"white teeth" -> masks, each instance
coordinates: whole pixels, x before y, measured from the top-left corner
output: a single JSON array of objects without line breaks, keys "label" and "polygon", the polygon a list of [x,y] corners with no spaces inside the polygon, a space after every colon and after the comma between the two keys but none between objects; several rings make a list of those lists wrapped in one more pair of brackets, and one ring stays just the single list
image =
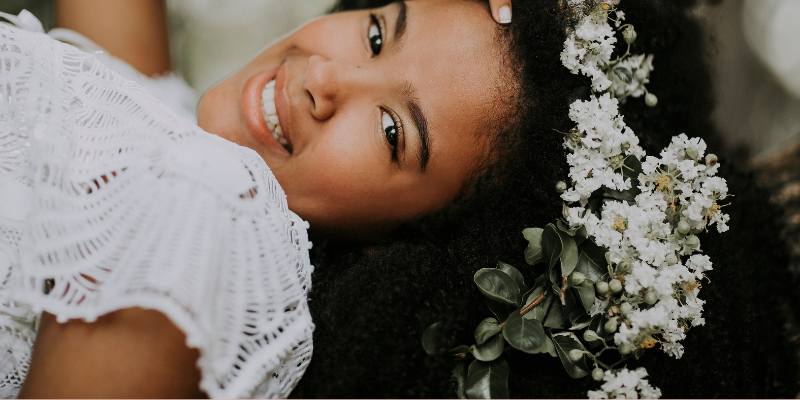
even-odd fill
[{"label": "white teeth", "polygon": [[275,105],[275,80],[271,80],[264,88],[262,94],[262,109],[264,117],[268,127],[272,133],[273,137],[282,145],[286,148],[291,151],[289,143],[283,136]]}]

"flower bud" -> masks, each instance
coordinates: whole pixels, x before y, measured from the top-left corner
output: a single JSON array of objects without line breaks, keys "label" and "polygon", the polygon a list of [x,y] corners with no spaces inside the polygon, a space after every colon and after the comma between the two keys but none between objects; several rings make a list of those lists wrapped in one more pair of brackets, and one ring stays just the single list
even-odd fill
[{"label": "flower bud", "polygon": [[697,249],[700,247],[700,243],[699,238],[695,235],[690,235],[686,237],[686,246],[687,246],[691,249]]},{"label": "flower bud", "polygon": [[603,295],[605,295],[609,290],[609,284],[604,281],[600,281],[595,284],[595,287],[598,294]]},{"label": "flower bud", "polygon": [[617,318],[610,318],[610,319],[606,321],[603,327],[605,332],[609,333],[613,333],[616,332],[618,325]]},{"label": "flower bud", "polygon": [[648,78],[649,74],[649,71],[644,68],[638,68],[634,73],[636,80],[640,81],[644,81]]},{"label": "flower bud", "polygon": [[627,302],[623,302],[619,307],[620,311],[622,315],[629,315],[633,310],[633,308],[631,304]]},{"label": "flower bud", "polygon": [[690,224],[687,221],[682,219],[678,222],[677,227],[677,232],[682,235],[686,235],[690,232],[691,228]]},{"label": "flower bud", "polygon": [[590,329],[583,332],[583,340],[587,342],[592,342],[596,341],[601,340],[600,336],[593,330]]},{"label": "flower bud", "polygon": [[693,147],[687,147],[685,150],[686,155],[689,159],[694,160],[698,160],[700,156],[697,149]]},{"label": "flower bud", "polygon": [[658,99],[655,95],[651,93],[647,93],[645,96],[645,104],[650,107],[654,107],[658,104]]},{"label": "flower bud", "polygon": [[568,353],[569,359],[575,362],[579,361],[583,356],[583,351],[578,349],[571,349]]},{"label": "flower bud", "polygon": [[567,189],[567,184],[563,181],[558,181],[556,184],[555,188],[558,194],[565,192]]},{"label": "flower bud", "polygon": [[674,265],[678,263],[679,262],[678,257],[674,254],[676,253],[669,253],[666,257],[665,261],[666,261],[668,265]]},{"label": "flower bud", "polygon": [[594,381],[599,381],[603,380],[604,376],[604,371],[600,368],[594,368],[591,373],[592,379],[596,380]]},{"label": "flower bud", "polygon": [[586,278],[585,274],[582,273],[578,271],[576,271],[571,274],[571,282],[573,286],[578,286],[582,284],[585,280]]},{"label": "flower bud", "polygon": [[651,305],[655,304],[658,300],[656,292],[652,289],[648,289],[646,293],[645,294],[644,299],[647,304]]},{"label": "flower bud", "polygon": [[625,342],[620,345],[618,349],[621,354],[624,355],[630,354],[634,349],[633,345],[629,343]]},{"label": "flower bud", "polygon": [[714,166],[716,165],[718,161],[718,157],[714,154],[712,153],[708,153],[705,158],[705,162],[707,166]]},{"label": "flower bud", "polygon": [[621,281],[615,278],[610,281],[608,286],[612,293],[617,294],[621,292],[623,288],[622,285]]},{"label": "flower bud", "polygon": [[625,260],[622,260],[617,266],[617,271],[620,273],[626,273],[630,271],[630,262]]},{"label": "flower bud", "polygon": [[627,44],[631,44],[635,41],[637,37],[637,33],[632,25],[627,25],[623,30],[622,34],[624,39]]}]

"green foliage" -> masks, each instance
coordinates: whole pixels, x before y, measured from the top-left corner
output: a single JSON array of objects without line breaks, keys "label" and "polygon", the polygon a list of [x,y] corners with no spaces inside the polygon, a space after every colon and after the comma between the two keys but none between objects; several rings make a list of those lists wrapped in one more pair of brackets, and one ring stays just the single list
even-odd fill
[{"label": "green foliage", "polygon": [[522,292],[526,291],[526,287],[522,273],[515,267],[509,264],[499,261],[497,267],[500,270],[505,273],[515,281],[520,289],[521,293]]},{"label": "green foliage", "polygon": [[472,354],[477,360],[489,362],[497,359],[503,353],[505,346],[505,341],[501,335],[496,335],[481,345],[475,345],[470,348]]},{"label": "green foliage", "polygon": [[544,261],[542,242],[543,228],[527,228],[522,231],[524,238],[528,241],[528,245],[525,250],[524,255],[526,263],[530,265],[534,265]]},{"label": "green foliage", "polygon": [[586,351],[585,347],[574,333],[570,332],[560,332],[552,335],[552,337],[558,356],[561,361],[564,368],[570,377],[577,379],[588,375],[590,369],[585,357],[574,362],[569,356],[569,352],[574,349]]},{"label": "green foliage", "polygon": [[501,331],[498,320],[494,318],[489,317],[481,321],[476,328],[474,333],[475,341],[477,345],[481,345],[485,343],[492,337],[497,334]]},{"label": "green foliage", "polygon": [[519,312],[514,311],[507,318],[503,327],[503,336],[508,343],[515,349],[531,354],[535,354],[548,352],[548,339],[540,321],[533,319],[526,319],[521,316]]},{"label": "green foliage", "polygon": [[474,281],[483,295],[491,300],[510,305],[517,306],[521,301],[521,295],[519,285],[507,274],[498,269],[488,268],[484,268],[477,271],[474,275]]},{"label": "green foliage", "polygon": [[437,322],[428,326],[423,332],[421,342],[422,340],[422,346],[425,352],[429,355],[434,355],[443,354],[446,350],[446,344],[443,343],[442,336],[442,326],[441,322]]},{"label": "green foliage", "polygon": [[488,398],[509,398],[508,385],[509,368],[506,361],[502,358],[491,362],[483,362],[475,359],[469,366],[467,372],[465,390],[466,397],[471,399]]}]

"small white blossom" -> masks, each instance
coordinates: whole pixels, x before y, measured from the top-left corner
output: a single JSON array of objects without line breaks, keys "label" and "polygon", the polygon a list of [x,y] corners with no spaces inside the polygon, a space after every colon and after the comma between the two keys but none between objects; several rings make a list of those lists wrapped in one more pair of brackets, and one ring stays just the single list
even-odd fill
[{"label": "small white blossom", "polygon": [[647,373],[644,368],[639,368],[635,370],[621,369],[615,372],[611,371],[605,371],[604,378],[604,382],[599,391],[588,391],[588,397],[592,399],[613,399],[617,398],[638,399],[638,398],[651,399],[660,398],[661,394],[660,390],[651,386],[646,379]]}]

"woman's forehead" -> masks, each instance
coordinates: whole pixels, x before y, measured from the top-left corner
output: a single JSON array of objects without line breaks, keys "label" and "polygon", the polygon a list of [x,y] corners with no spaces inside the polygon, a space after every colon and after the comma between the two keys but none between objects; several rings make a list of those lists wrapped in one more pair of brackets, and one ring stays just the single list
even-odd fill
[{"label": "woman's forehead", "polygon": [[497,39],[497,25],[492,19],[487,8],[476,2],[465,1],[423,0],[407,2],[406,26],[402,45],[392,57],[398,70],[414,87],[421,107],[428,117],[432,141],[431,163],[437,162],[436,151],[445,146],[449,155],[458,157],[454,152],[474,160],[474,155],[463,154],[475,148],[475,143],[485,135],[487,123],[501,113],[500,89],[503,85],[502,56]]}]

